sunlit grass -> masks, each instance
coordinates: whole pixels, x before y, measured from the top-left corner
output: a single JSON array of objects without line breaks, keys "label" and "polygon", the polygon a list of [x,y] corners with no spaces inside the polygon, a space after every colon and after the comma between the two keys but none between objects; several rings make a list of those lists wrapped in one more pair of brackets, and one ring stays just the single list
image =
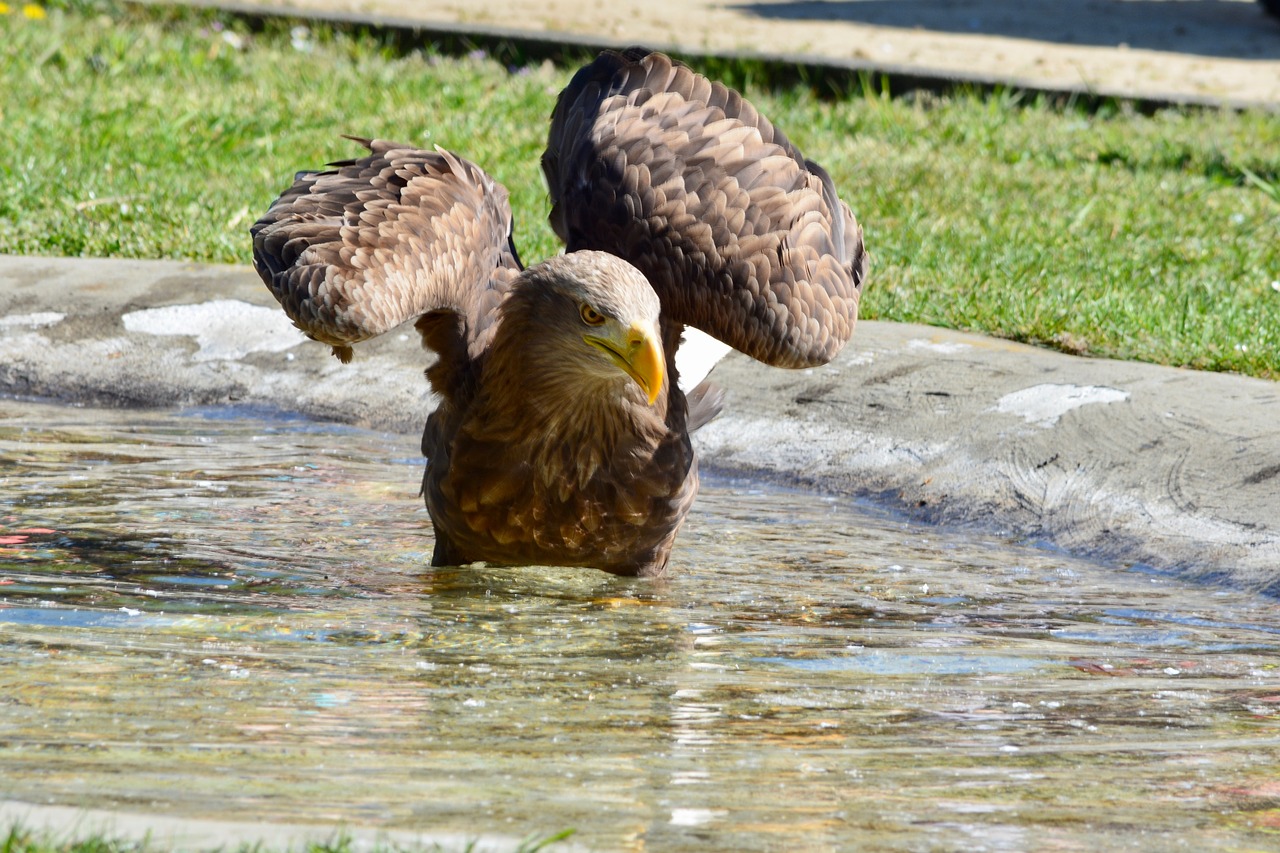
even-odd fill
[{"label": "sunlit grass", "polygon": [[[870,90],[824,101],[803,88],[772,91],[749,85],[746,93],[812,157],[827,166],[865,226],[873,265],[862,316],[972,329],[1083,353],[1280,377],[1280,114],[1170,109],[1144,115],[1118,107],[1089,112],[999,92],[891,101]],[[107,4],[45,7],[45,17],[29,17],[12,7],[0,22],[0,252],[249,262],[248,228],[296,171],[359,153],[341,132],[451,148],[482,165],[511,189],[519,248],[528,263],[558,249],[545,221],[546,194],[538,166],[548,113],[573,70],[550,65],[509,69],[483,55],[453,58],[392,50],[374,36],[276,26],[252,33],[240,19],[186,11],[130,11]]]}]

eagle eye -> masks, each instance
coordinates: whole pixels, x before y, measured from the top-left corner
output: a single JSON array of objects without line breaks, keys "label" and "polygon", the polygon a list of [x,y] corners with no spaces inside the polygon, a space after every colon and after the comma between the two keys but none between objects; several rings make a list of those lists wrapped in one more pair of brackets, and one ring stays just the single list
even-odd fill
[{"label": "eagle eye", "polygon": [[591,326],[598,326],[604,324],[607,318],[600,312],[590,305],[584,303],[580,307],[580,315],[584,323]]}]

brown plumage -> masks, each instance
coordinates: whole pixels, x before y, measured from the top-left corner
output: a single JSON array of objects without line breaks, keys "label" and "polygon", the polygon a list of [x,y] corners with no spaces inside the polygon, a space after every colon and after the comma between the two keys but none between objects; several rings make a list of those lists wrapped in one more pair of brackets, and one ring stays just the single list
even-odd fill
[{"label": "brown plumage", "polygon": [[352,345],[414,319],[425,345],[439,356],[427,375],[441,402],[428,420],[422,443],[428,461],[422,488],[436,534],[435,565],[468,563],[587,565],[621,574],[660,575],[698,487],[697,466],[688,434],[717,413],[721,394],[705,382],[686,396],[678,387],[674,356],[689,324],[766,363],[791,368],[830,361],[853,332],[866,264],[861,229],[825,174],[738,94],[655,52],[607,52],[578,72],[556,102],[543,164],[553,203],[552,224],[569,252],[523,271],[513,245],[507,192],[477,167],[448,152],[359,139],[372,153],[324,172],[301,173],[252,230],[256,268],[298,327],[348,361]]}]

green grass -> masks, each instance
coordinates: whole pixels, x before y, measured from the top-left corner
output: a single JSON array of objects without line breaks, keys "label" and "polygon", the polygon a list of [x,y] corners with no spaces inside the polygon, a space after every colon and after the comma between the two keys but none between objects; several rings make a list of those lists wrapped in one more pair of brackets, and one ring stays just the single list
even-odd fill
[{"label": "green grass", "polygon": [[[873,264],[862,316],[970,329],[1089,354],[1280,378],[1280,114],[1170,109],[1145,115],[1117,104],[1090,111],[1005,92],[894,100],[868,90],[822,100],[803,87],[771,91],[748,84],[746,93],[812,157],[827,166],[864,226]],[[558,249],[545,220],[546,196],[538,165],[549,109],[573,70],[547,64],[513,71],[484,56],[452,58],[391,48],[377,37],[315,29],[299,51],[283,24],[252,33],[239,19],[189,11],[141,11],[107,3],[52,9],[44,20],[0,17],[0,252],[249,262],[247,229],[297,170],[358,153],[339,133],[380,136],[452,149],[479,163],[511,189],[521,256],[533,263]]]}]

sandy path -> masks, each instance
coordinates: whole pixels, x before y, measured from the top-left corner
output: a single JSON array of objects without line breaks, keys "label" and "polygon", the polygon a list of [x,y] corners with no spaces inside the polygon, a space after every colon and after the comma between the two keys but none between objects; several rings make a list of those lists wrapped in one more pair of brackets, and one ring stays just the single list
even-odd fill
[{"label": "sandy path", "polygon": [[827,0],[818,2],[681,0],[647,0],[643,4],[590,0],[290,0],[286,3],[235,3],[231,5],[395,19],[451,30],[573,37],[599,44],[635,44],[692,51],[793,57],[847,67],[912,72],[1054,90],[1079,90],[1114,95],[1280,108],[1280,21],[1268,17],[1254,0],[1034,0],[1015,4],[991,0]]}]

